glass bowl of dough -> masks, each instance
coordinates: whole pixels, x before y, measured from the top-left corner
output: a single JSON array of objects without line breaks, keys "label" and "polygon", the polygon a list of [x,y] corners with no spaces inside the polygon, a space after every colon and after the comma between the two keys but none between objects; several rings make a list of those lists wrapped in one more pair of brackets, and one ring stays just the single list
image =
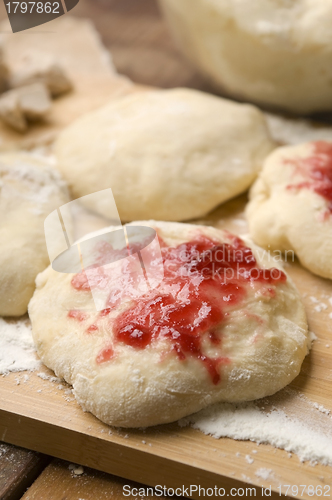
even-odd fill
[{"label": "glass bowl of dough", "polygon": [[178,46],[195,67],[212,81],[215,86],[225,95],[241,100],[255,103],[271,109],[282,110],[297,114],[308,114],[332,110],[332,0],[257,0],[253,2],[246,0],[159,0],[163,12]]}]

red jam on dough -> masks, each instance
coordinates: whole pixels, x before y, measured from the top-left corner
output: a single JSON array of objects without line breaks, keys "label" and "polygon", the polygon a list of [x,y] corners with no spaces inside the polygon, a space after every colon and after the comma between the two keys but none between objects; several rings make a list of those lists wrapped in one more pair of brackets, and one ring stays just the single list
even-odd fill
[{"label": "red jam on dough", "polygon": [[107,347],[100,352],[97,357],[97,363],[103,363],[108,361],[112,359],[114,355],[114,352],[112,347]]},{"label": "red jam on dough", "polygon": [[305,188],[313,191],[324,198],[328,202],[327,213],[332,215],[332,144],[324,141],[318,141],[313,143],[313,153],[310,157],[293,160],[288,160],[286,162],[296,166],[296,167],[304,177],[308,178],[308,180],[300,183],[287,186],[290,189],[298,189]]},{"label": "red jam on dough", "polygon": [[[220,380],[219,366],[231,361],[226,357],[209,357],[204,354],[202,347],[203,341],[215,345],[220,344],[221,340],[218,331],[223,322],[227,320],[228,311],[242,303],[246,296],[249,287],[273,297],[275,293],[275,286],[286,281],[286,275],[276,268],[268,269],[259,268],[250,248],[246,247],[240,238],[229,235],[230,243],[221,244],[201,234],[195,240],[170,248],[159,237],[164,267],[164,278],[162,283],[156,288],[138,297],[132,297],[124,287],[122,298],[132,301],[130,307],[111,321],[114,334],[114,346],[118,343],[123,343],[137,349],[144,349],[158,339],[167,338],[171,348],[181,361],[189,357],[198,359],[205,367],[213,383],[217,385]],[[72,280],[72,286],[77,290],[87,290],[89,286],[85,273],[79,273]],[[98,355],[97,362],[101,363],[112,358],[114,352],[108,347]],[[114,305],[110,303],[108,308],[99,313],[99,317],[108,315]],[[93,286],[98,286],[101,280],[96,279]],[[96,273],[101,271],[96,267]]]},{"label": "red jam on dough", "polygon": [[75,319],[80,322],[81,322],[87,319],[87,314],[80,310],[72,310],[68,312],[68,317],[71,318]]}]

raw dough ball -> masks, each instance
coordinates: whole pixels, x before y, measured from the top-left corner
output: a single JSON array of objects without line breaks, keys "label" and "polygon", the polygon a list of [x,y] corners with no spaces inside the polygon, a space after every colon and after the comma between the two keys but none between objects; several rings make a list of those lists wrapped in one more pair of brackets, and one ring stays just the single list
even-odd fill
[{"label": "raw dough ball", "polygon": [[[289,278],[278,268],[270,269],[274,264],[261,249],[253,248],[258,264],[243,241],[229,233],[209,227],[152,221],[132,223],[155,228],[160,239],[164,263],[164,281],[157,287],[140,295],[138,291],[143,282],[137,278],[139,260],[134,256],[112,264],[108,278],[111,283],[107,308],[98,313],[94,308],[90,290],[85,274],[60,274],[49,268],[37,277],[37,289],[29,305],[35,345],[43,362],[73,386],[76,398],[83,407],[108,424],[125,427],[149,426],[173,421],[218,401],[242,401],[260,398],[278,391],[298,375],[309,344],[306,317],[299,294]],[[93,289],[105,287],[105,268],[95,268],[91,282]],[[108,250],[98,257],[107,258]],[[154,266],[153,255],[149,262]]]},{"label": "raw dough ball", "polygon": [[284,109],[296,113],[308,113],[332,110],[332,30],[332,0],[160,0],[163,9],[172,31],[179,46],[194,65],[209,77],[228,95],[248,101]]},{"label": "raw dough ball", "polygon": [[[246,190],[252,183],[261,167],[263,160],[273,147],[262,114],[252,106],[237,104],[193,90],[177,89],[143,92],[125,97],[83,117],[63,131],[55,144],[58,166],[69,183],[75,196],[80,197],[107,188],[112,188],[121,219],[125,221],[149,218],[171,220],[184,220],[202,216],[223,202]],[[103,215],[108,216],[101,204],[94,209]]]},{"label": "raw dough ball", "polygon": [[55,209],[68,201],[67,189],[59,174],[49,165],[46,159],[39,156],[27,153],[10,153],[0,155],[0,239],[1,243],[0,260],[0,316],[20,316],[27,312],[27,306],[35,288],[35,279],[38,273],[47,267],[49,263],[44,234],[44,221],[47,215]]},{"label": "raw dough ball", "polygon": [[247,207],[247,214],[250,232],[255,242],[270,249],[283,251],[294,250],[303,266],[318,275],[332,279],[332,143],[322,141],[278,148],[266,159],[263,169],[250,194],[250,202]]}]

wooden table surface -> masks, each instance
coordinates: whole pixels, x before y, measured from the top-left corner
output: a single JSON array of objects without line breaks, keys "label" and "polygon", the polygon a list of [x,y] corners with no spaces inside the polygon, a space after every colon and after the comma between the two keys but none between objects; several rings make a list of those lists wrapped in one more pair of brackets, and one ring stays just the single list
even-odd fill
[{"label": "wooden table surface", "polygon": [[213,90],[209,85],[183,58],[177,49],[162,18],[158,7],[157,0],[80,0],[79,4],[74,11],[74,15],[91,18],[102,37],[104,45],[111,51],[114,63],[119,73],[127,76],[136,83],[166,88],[181,86],[189,87],[212,92]]},{"label": "wooden table surface", "polygon": [[[211,90],[203,80],[183,59],[174,45],[162,19],[155,0],[80,0],[78,6],[72,11],[72,15],[91,19],[101,35],[104,45],[111,51],[114,63],[118,71],[138,83],[166,88],[180,86],[184,86],[206,90]],[[122,488],[124,484],[139,488],[138,484],[87,468],[73,468],[72,464],[14,446],[0,443],[0,500],[17,500],[21,498],[25,500],[111,500],[123,499]],[[0,20],[5,19],[6,15],[3,3],[0,3]],[[148,499],[154,498],[149,494]]]}]

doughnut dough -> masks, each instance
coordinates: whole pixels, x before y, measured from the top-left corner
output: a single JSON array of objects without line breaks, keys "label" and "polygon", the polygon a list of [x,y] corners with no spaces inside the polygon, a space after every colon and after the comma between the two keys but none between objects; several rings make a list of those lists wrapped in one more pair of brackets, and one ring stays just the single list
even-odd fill
[{"label": "doughnut dough", "polygon": [[[150,218],[165,220],[185,220],[203,216],[221,203],[246,190],[255,179],[265,157],[273,148],[262,113],[252,106],[237,104],[193,90],[177,89],[142,92],[125,97],[81,118],[62,132],[54,145],[59,168],[68,182],[76,198],[111,187],[122,221],[139,220]],[[103,215],[108,216],[101,205],[94,208]]]},{"label": "doughnut dough", "polygon": [[281,251],[293,250],[304,267],[308,268],[312,272],[326,278],[332,278],[332,143],[320,141],[278,148],[266,159],[263,170],[250,192],[250,201],[247,207],[247,215],[250,233],[254,241],[262,246]]},{"label": "doughnut dough", "polygon": [[331,63],[332,53],[332,0],[159,0],[173,34],[179,46],[195,66],[205,74],[226,94],[243,100],[303,114],[332,110],[332,67]]},{"label": "doughnut dough", "polygon": [[28,304],[35,288],[35,279],[38,273],[47,267],[49,263],[44,234],[44,220],[50,212],[68,201],[67,189],[58,172],[50,166],[45,158],[27,153],[8,153],[0,155],[0,246],[0,316],[19,316],[26,313]]},{"label": "doughnut dough", "polygon": [[[171,422],[197,411],[214,402],[251,400],[275,393],[297,376],[309,346],[308,331],[304,309],[298,292],[289,278],[285,281],[268,281],[268,275],[260,282],[254,280],[232,281],[230,274],[222,286],[217,279],[210,281],[205,266],[215,261],[199,247],[225,249],[225,254],[219,254],[220,270],[227,261],[222,258],[230,250],[243,247],[243,242],[229,233],[212,228],[187,224],[151,221],[135,223],[156,228],[164,253],[165,278],[159,288],[135,297],[135,288],[123,281],[125,261],[118,261],[112,269],[109,307],[100,312],[94,311],[90,289],[84,286],[84,272],[77,275],[57,273],[50,267],[36,277],[37,288],[29,306],[34,341],[39,355],[45,364],[73,386],[75,395],[82,407],[106,423],[123,427],[142,427]],[[265,259],[261,249],[255,247],[253,251],[260,265],[252,263],[257,273],[257,267],[272,267],[274,263]],[[178,255],[182,255],[182,267],[177,267]],[[285,275],[275,267],[276,278]],[[240,267],[244,265],[238,254],[237,261]],[[241,254],[249,260],[248,250]]]}]

